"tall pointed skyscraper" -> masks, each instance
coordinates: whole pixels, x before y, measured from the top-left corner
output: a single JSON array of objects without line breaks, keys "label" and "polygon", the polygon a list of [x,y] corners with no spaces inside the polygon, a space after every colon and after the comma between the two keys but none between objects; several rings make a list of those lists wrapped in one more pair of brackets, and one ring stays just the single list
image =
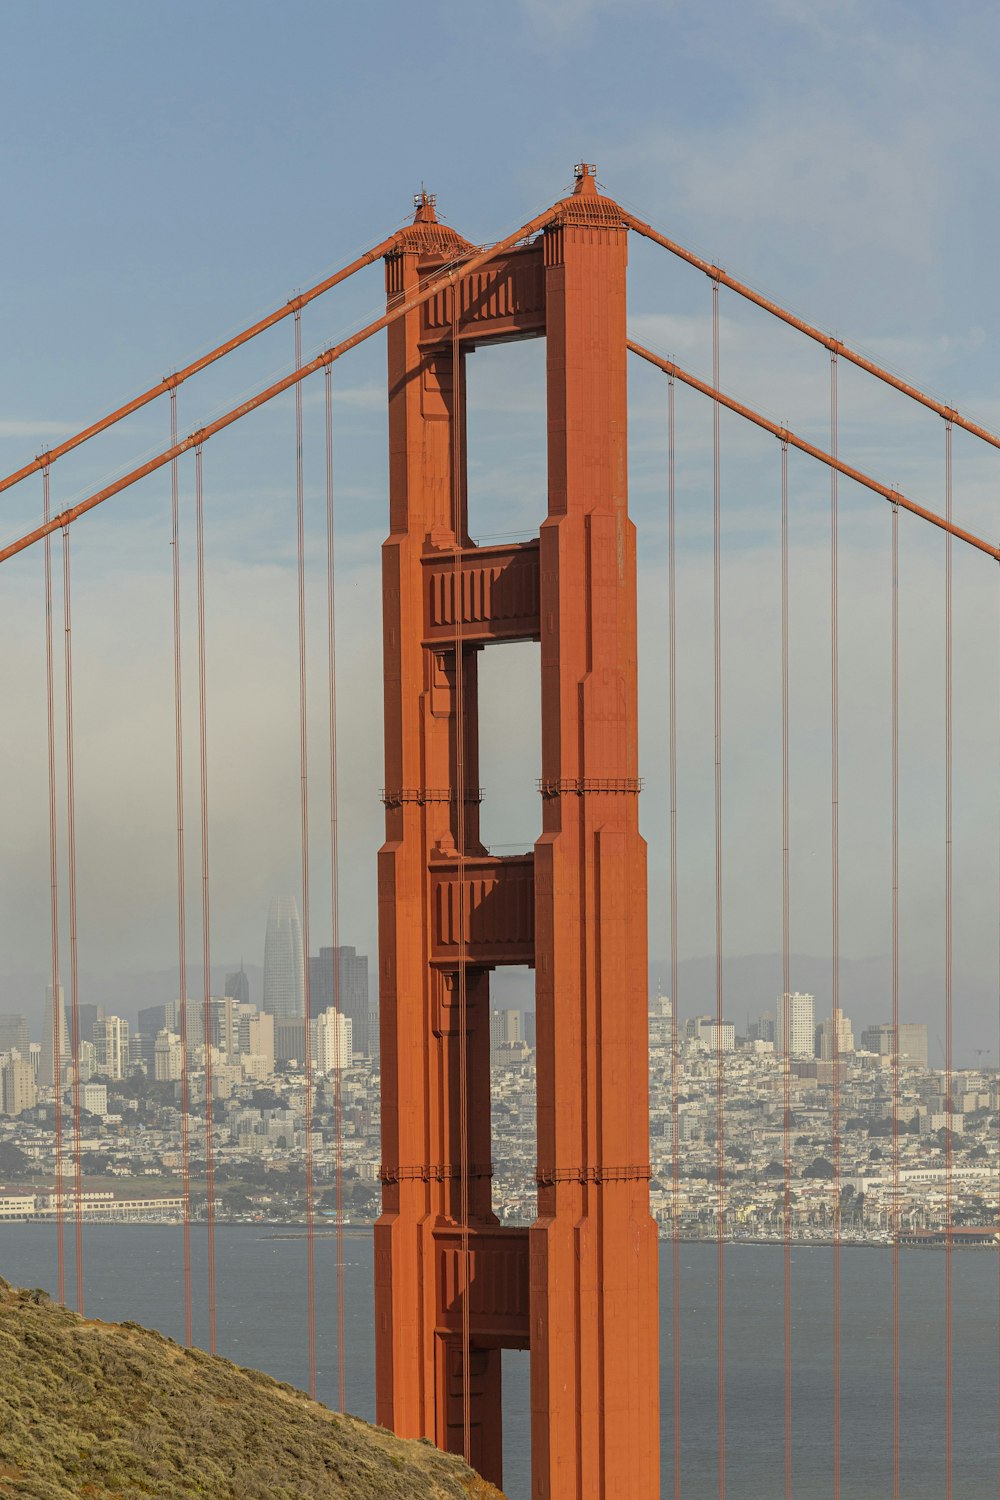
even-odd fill
[{"label": "tall pointed skyscraper", "polygon": [[304,964],[302,934],[299,912],[294,895],[272,897],[269,910],[265,942],[263,986],[263,1010],[279,1019],[294,1020],[304,1017]]},{"label": "tall pointed skyscraper", "polygon": [[65,1012],[63,987],[60,983],[58,987],[58,1004],[54,1011],[51,985],[47,986],[46,1004],[43,1022],[42,1046],[39,1062],[38,1083],[40,1087],[51,1088],[57,1086],[53,1017],[56,1013],[60,1028],[59,1045],[59,1086],[64,1084],[72,1064],[72,1047]]}]

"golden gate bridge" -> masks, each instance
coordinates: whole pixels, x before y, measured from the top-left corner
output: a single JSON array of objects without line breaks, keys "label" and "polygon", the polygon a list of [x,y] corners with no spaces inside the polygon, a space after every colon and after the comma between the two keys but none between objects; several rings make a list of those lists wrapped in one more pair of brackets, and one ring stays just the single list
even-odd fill
[{"label": "golden gate bridge", "polygon": [[[286,392],[294,395],[301,884],[304,946],[308,954],[313,833],[308,748],[304,386],[322,379],[333,947],[340,893],[333,366],[366,341],[385,332],[388,346],[389,536],[383,548],[386,839],[378,858],[384,1209],[375,1229],[377,1419],[407,1436],[463,1453],[487,1478],[502,1483],[500,1357],[504,1348],[528,1349],[534,1500],[661,1494],[657,1231],[649,1212],[646,848],[640,835],[635,531],[628,514],[628,355],[664,375],[668,914],[673,997],[678,989],[677,390],[679,384],[711,403],[712,552],[712,826],[716,1024],[723,1026],[724,972],[722,414],[725,411],[776,439],[779,457],[780,808],[783,994],[791,993],[790,453],[798,452],[830,473],[830,842],[833,1017],[840,1013],[840,691],[839,480],[888,505],[893,1205],[899,1205],[900,523],[940,532],[944,821],[939,843],[944,895],[944,1093],[954,1070],[954,548],[1000,561],[1000,546],[955,519],[951,443],[956,429],[995,449],[1000,436],[683,247],[599,190],[591,164],[576,167],[575,190],[491,245],[474,245],[439,220],[433,196],[417,194],[413,221],[271,313],[0,480],[0,491],[40,480],[40,520],[0,547],[0,563],[42,552],[53,1006],[68,978],[72,1059],[68,1106],[56,1089],[56,1188],[59,1298],[85,1302],[74,729],[73,529],[158,470],[170,473],[185,1329],[193,1342],[191,1161],[197,1122],[189,1098],[186,759],[182,657],[182,461],[193,458],[198,707],[194,733],[206,1079],[204,1136],[209,1350],[216,1345],[204,448]],[[466,360],[475,350],[523,339],[546,339],[547,512],[536,537],[478,545],[469,534]],[[538,776],[543,829],[531,852],[496,855],[482,844],[479,821],[478,655],[498,642],[529,641],[540,647],[542,758]],[[539,1215],[530,1227],[499,1224],[491,1204],[489,974],[500,965],[530,965],[536,973]],[[720,295],[726,291],[820,348],[829,364],[829,441],[823,446],[742,400],[722,385]],[[944,425],[944,500],[933,505],[839,454],[838,375],[843,364],[892,389]],[[708,278],[712,376],[702,377],[629,335],[625,276],[631,234]],[[294,328],[294,368],[185,436],[179,435],[178,388],[289,318]],[[59,510],[52,501],[61,459],[156,401],[168,403],[170,440],[158,453]],[[349,278],[382,260],[386,312],[307,360],[302,355],[302,312]],[[716,1252],[719,1500],[726,1494],[726,1084],[722,1050],[716,1051]],[[680,1150],[676,1003],[673,1005],[671,1191],[673,1396],[667,1469],[681,1495]],[[793,1495],[790,1057],[783,1070],[784,1491]],[[310,1026],[305,1027],[306,1354],[310,1393],[317,1390]],[[943,1350],[947,1495],[952,1493],[952,1139],[946,1131]],[[839,1209],[833,1215],[832,1493],[839,1495],[841,1465],[841,1248]],[[900,1495],[900,1219],[892,1210],[892,1395],[893,1496]],[[842,1171],[841,1059],[834,1026],[831,1161],[838,1205]],[[338,1391],[342,1410],[348,1362],[343,1340],[344,1243],[337,1241]],[[336,1096],[338,1234],[342,1236],[341,1102]]]}]

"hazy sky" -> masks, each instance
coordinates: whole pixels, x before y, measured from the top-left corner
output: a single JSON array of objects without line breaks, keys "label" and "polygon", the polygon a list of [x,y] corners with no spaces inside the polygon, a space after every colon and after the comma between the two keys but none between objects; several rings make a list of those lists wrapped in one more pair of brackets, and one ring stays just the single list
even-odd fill
[{"label": "hazy sky", "polygon": [[[442,214],[471,240],[496,239],[565,191],[577,159],[596,161],[605,189],[671,234],[989,424],[1000,425],[1000,294],[995,273],[998,16],[992,6],[780,1],[736,5],[548,0],[346,6],[315,3],[43,3],[0,16],[0,133],[6,228],[1,269],[0,463],[5,472],[276,305],[403,222],[421,181],[437,193]],[[81,968],[85,976],[169,968],[174,959],[173,727],[169,615],[169,482],[159,476],[73,529]],[[261,960],[268,896],[299,884],[293,410],[286,400],[206,449],[213,949],[220,962]],[[726,953],[772,953],[780,945],[777,444],[723,419]],[[379,545],[386,527],[384,352],[377,339],[336,368],[343,940],[375,952],[374,859],[381,828]],[[888,507],[846,483],[841,486],[843,951],[851,959],[880,959],[888,950]],[[0,828],[0,1009],[32,1003],[49,963],[41,559],[37,552],[0,569]],[[998,575],[989,562],[956,552],[956,1028],[996,1040]],[[901,522],[904,1007],[932,1019],[942,1002],[942,547],[939,535]],[[792,456],[793,949],[829,953],[829,484],[824,472]],[[712,951],[710,411],[703,399],[678,391],[681,955],[691,960]],[[642,368],[632,371],[631,503],[640,531],[643,823],[650,844],[651,954],[666,957],[665,381]],[[477,355],[469,379],[473,532],[529,534],[545,512],[541,344]],[[529,845],[537,831],[537,706],[532,647],[487,654],[483,667],[485,834],[498,845]],[[828,358],[724,294],[722,385],[825,444],[828,436]],[[840,452],[937,507],[943,506],[943,425],[843,368]],[[329,941],[320,385],[306,388],[314,947]],[[703,374],[711,368],[708,282],[638,241],[630,251],[633,331]],[[179,420],[186,429],[290,366],[290,322],[228,366],[182,388]],[[54,471],[58,506],[165,442],[169,415],[161,403]],[[955,437],[957,517],[995,537],[1000,456]],[[307,354],[378,312],[384,291],[377,267],[312,308],[303,319]],[[196,743],[187,747],[192,952],[198,954]],[[5,538],[38,516],[39,483],[0,497]],[[191,562],[191,468],[184,466],[184,562]],[[195,728],[193,636],[184,661],[189,731]],[[737,992],[726,1001],[735,1019],[774,997]]]}]

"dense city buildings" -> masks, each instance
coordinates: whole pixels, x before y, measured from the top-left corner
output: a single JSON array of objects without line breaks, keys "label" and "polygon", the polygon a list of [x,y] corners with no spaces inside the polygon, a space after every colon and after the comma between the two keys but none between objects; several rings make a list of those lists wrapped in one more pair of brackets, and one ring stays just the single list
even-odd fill
[{"label": "dense city buildings", "polygon": [[[837,1222],[843,1239],[888,1244],[893,1232],[891,1141],[896,1074],[899,1163],[898,1230],[903,1243],[928,1243],[943,1230],[948,1141],[953,1224],[971,1235],[996,1236],[998,1156],[998,1071],[957,1067],[951,1078],[927,1065],[927,1026],[908,1022],[899,1026],[899,1069],[893,1068],[893,1030],[886,1022],[864,1026],[857,1044],[848,1016],[831,1014],[805,1036],[815,1005],[812,995],[789,995],[791,1057],[785,1058],[777,1042],[780,997],[772,1014],[745,1002],[741,1009],[759,1015],[738,1034],[734,1023],[708,1015],[676,1019],[669,999],[660,993],[649,1000],[652,1206],[662,1232],[703,1239],[716,1235],[718,1222],[717,1092],[720,1064],[724,1082],[725,1236],[769,1240],[783,1236],[784,1095],[787,1087],[792,1180],[789,1231],[798,1240],[825,1240]],[[183,1054],[177,1001],[142,1009],[138,1034],[119,1016],[101,1015],[94,1040],[79,1043],[87,1216],[115,1220],[176,1218],[181,1188],[181,1085]],[[233,995],[211,997],[208,1015],[219,1217],[295,1221],[301,1218],[306,1118],[305,1019],[280,1019]],[[347,1010],[320,1004],[310,1025],[313,1149],[317,1202],[325,1209],[335,1170],[336,1102],[340,1099],[345,1212],[350,1220],[368,1223],[379,1210],[380,1080],[378,1061],[357,1046]],[[0,1052],[0,1145],[21,1168],[0,1184],[0,1219],[50,1215],[55,1166],[50,994],[42,1025],[43,1045],[31,1041],[20,1017],[8,1018]],[[503,1223],[531,1222],[537,1205],[534,1010],[494,1006],[490,1016],[495,1211]],[[203,1150],[206,1061],[203,1005],[188,1000],[189,1135],[196,1174]],[[833,1038],[839,1058],[840,1177],[832,1180]],[[67,1027],[62,1037],[63,1117],[73,1104],[71,1041]],[[332,974],[332,948],[313,959],[313,975]],[[72,1171],[70,1135],[64,1135],[64,1175]],[[671,1078],[676,1075],[676,1182]],[[203,1189],[195,1197],[196,1218],[204,1211]],[[346,961],[364,956],[344,947]]]},{"label": "dense city buildings", "polygon": [[27,1018],[21,1014],[0,1015],[0,1054],[16,1050],[26,1059],[29,1054],[29,1042]]},{"label": "dense city buildings", "polygon": [[299,1020],[304,1016],[305,974],[301,923],[297,903],[292,895],[273,897],[270,904],[265,937],[263,987],[263,1010],[278,1020]]}]

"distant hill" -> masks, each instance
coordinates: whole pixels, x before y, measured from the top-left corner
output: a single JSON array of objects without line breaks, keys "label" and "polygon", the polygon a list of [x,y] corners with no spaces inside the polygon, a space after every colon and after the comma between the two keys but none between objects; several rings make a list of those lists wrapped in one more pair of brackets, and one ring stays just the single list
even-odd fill
[{"label": "distant hill", "polygon": [[454,1458],[423,1442],[406,1442],[355,1418],[336,1415],[299,1392],[264,1375],[187,1348],[132,1323],[112,1324],[86,1320],[35,1291],[17,1291],[0,1279],[0,1495],[52,1500],[83,1496],[95,1500],[321,1500],[503,1500],[499,1492]]}]

